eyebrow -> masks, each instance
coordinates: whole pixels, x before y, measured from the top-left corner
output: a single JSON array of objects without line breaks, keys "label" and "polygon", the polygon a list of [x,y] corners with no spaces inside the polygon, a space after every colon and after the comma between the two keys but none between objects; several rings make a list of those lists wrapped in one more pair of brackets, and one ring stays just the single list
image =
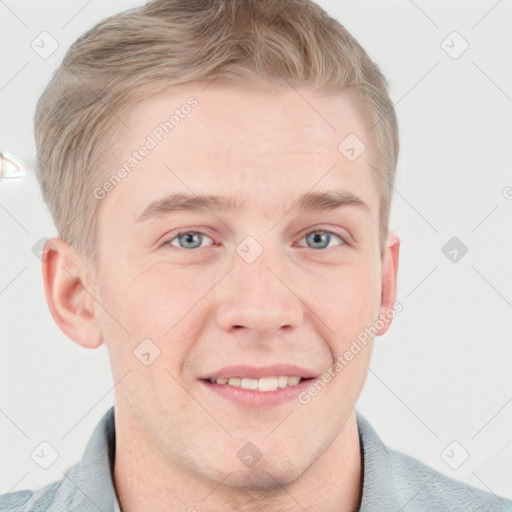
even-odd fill
[{"label": "eyebrow", "polygon": [[[235,197],[204,194],[197,194],[193,195],[182,193],[173,193],[150,203],[138,217],[136,223],[160,217],[172,212],[189,211],[202,211],[209,210],[234,212],[242,209],[244,202]],[[342,207],[356,207],[371,214],[369,206],[360,198],[348,191],[333,190],[322,192],[307,192],[292,202],[289,211],[295,208],[302,212],[333,210]]]}]

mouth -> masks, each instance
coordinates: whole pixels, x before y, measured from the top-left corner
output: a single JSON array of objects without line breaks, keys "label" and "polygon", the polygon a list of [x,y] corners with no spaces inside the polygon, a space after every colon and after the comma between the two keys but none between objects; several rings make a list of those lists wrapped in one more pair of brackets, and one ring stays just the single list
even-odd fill
[{"label": "mouth", "polygon": [[206,389],[239,406],[249,407],[260,406],[275,406],[294,399],[302,392],[308,388],[315,377],[315,373],[310,370],[298,366],[286,365],[273,365],[263,368],[259,368],[244,366],[233,366],[224,368],[200,380]]},{"label": "mouth", "polygon": [[224,386],[231,386],[249,390],[257,390],[261,392],[271,392],[280,389],[296,386],[305,380],[310,380],[313,378],[304,378],[297,376],[271,376],[269,377],[254,378],[240,377],[229,377],[207,378],[208,382]]}]

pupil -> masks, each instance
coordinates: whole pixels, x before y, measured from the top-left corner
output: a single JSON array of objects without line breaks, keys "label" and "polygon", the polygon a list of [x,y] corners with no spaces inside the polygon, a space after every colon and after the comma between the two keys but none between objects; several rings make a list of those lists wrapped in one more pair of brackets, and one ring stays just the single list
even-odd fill
[{"label": "pupil", "polygon": [[184,238],[184,241],[185,245],[194,243],[194,238],[196,235],[192,233],[187,233],[181,236],[185,237]]},{"label": "pupil", "polygon": [[315,233],[311,236],[313,237],[313,242],[314,244],[318,243],[323,244],[321,243],[325,243],[325,237],[329,236],[329,234],[325,233]]}]

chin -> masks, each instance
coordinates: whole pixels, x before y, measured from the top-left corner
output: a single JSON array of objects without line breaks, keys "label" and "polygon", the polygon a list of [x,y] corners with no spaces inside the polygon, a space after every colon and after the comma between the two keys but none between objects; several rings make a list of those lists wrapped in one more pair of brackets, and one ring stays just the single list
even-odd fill
[{"label": "chin", "polygon": [[272,488],[280,490],[282,486],[291,483],[301,476],[306,468],[302,467],[300,468],[283,458],[279,461],[264,461],[262,458],[255,466],[248,468],[240,468],[236,471],[231,468],[232,472],[224,482],[226,485],[239,488],[243,488],[249,491],[265,491],[266,496]]}]

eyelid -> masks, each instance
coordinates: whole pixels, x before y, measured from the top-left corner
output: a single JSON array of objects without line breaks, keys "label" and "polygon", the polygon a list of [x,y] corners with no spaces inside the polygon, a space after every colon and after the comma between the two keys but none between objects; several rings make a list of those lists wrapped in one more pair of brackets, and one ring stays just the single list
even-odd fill
[{"label": "eyelid", "polygon": [[321,224],[321,223],[312,227],[304,228],[306,229],[300,233],[302,233],[301,238],[313,232],[324,232],[332,234],[337,236],[341,238],[344,242],[348,244],[352,244],[356,242],[351,233],[347,229],[342,227],[338,225],[326,224]]}]

